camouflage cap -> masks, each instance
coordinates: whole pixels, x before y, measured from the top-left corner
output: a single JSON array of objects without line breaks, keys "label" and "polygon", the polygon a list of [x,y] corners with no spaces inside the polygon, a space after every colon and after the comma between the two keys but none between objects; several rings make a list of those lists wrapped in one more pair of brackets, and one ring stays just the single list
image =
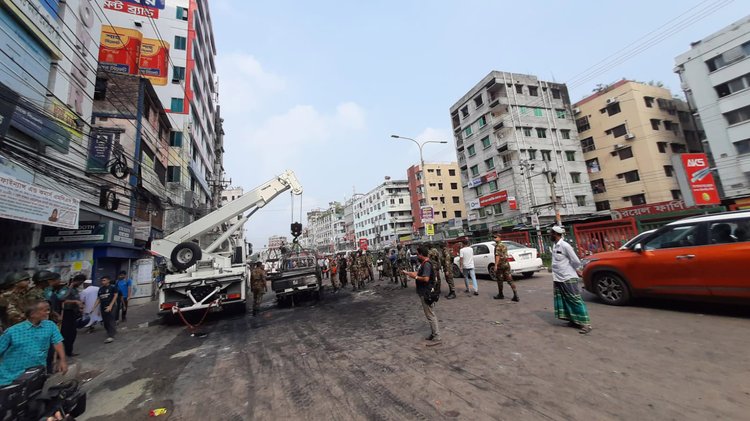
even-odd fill
[{"label": "camouflage cap", "polygon": [[31,275],[27,272],[22,272],[15,272],[12,276],[11,280],[9,284],[14,285],[18,283],[19,282],[26,281],[30,281],[31,279]]},{"label": "camouflage cap", "polygon": [[34,276],[34,281],[37,282],[47,282],[52,280],[61,279],[61,275],[58,273],[53,272],[45,270],[44,270],[37,272]]}]

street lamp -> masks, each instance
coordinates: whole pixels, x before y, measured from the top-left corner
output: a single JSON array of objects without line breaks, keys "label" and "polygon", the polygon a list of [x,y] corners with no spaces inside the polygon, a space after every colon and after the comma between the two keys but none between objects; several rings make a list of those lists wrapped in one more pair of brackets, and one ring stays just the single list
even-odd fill
[{"label": "street lamp", "polygon": [[425,203],[433,209],[433,219],[435,211],[432,205],[426,182],[426,170],[423,157],[423,146],[430,143],[445,144],[449,142],[445,141],[426,141],[420,142],[414,139],[393,134],[390,138],[399,139],[403,139],[408,140],[414,142],[418,146],[420,155],[420,168],[422,172],[422,182],[423,192],[426,198]]}]

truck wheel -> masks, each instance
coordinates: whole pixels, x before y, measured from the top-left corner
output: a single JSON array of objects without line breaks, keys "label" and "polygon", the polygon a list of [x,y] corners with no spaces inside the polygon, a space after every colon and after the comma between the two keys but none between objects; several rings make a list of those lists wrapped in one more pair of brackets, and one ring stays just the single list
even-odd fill
[{"label": "truck wheel", "polygon": [[202,258],[202,250],[198,244],[191,242],[184,242],[177,245],[172,252],[170,260],[173,266],[178,270],[185,270],[193,265]]}]

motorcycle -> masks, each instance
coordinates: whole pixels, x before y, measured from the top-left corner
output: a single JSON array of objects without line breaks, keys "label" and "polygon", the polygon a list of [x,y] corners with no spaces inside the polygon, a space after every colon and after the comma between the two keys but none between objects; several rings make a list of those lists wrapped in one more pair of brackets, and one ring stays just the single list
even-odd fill
[{"label": "motorcycle", "polygon": [[44,366],[39,366],[28,369],[12,383],[0,388],[0,421],[34,421],[51,419],[56,420],[73,420],[85,412],[86,406],[86,393],[82,391],[78,380],[68,380],[52,384]]}]

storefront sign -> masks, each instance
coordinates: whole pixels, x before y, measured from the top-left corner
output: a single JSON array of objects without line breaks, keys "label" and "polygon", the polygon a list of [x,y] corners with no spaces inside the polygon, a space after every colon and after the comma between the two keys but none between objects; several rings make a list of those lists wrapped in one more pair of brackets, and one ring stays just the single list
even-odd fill
[{"label": "storefront sign", "polygon": [[501,203],[507,201],[508,196],[506,190],[501,191],[497,192],[484,196],[480,197],[479,200],[480,207],[484,207],[493,205]]},{"label": "storefront sign", "polygon": [[114,245],[125,245],[132,246],[134,242],[133,228],[130,224],[119,222],[114,221],[110,221],[111,227],[111,236],[110,243]]},{"label": "storefront sign", "polygon": [[497,180],[498,176],[497,175],[497,171],[495,170],[496,171],[492,171],[483,176],[482,178],[484,182],[488,182],[492,181]]},{"label": "storefront sign", "polygon": [[165,7],[165,0],[121,0],[127,3],[132,4],[159,9],[163,10]]},{"label": "storefront sign", "polygon": [[474,188],[482,184],[483,182],[481,177],[479,178],[472,179],[467,183],[467,187],[470,188]]},{"label": "storefront sign", "polygon": [[107,9],[149,18],[158,19],[159,15],[159,9],[151,7],[135,4],[131,4],[125,0],[104,0],[104,8]]},{"label": "storefront sign", "polygon": [[687,182],[691,195],[684,195],[688,200],[688,204],[692,204],[689,198],[691,196],[695,205],[699,206],[720,204],[720,200],[718,192],[706,154],[700,153],[694,153],[692,154],[681,154],[680,158],[684,168]]},{"label": "storefront sign", "polygon": [[481,208],[480,201],[480,199],[475,199],[468,202],[468,206],[470,210],[475,210]]},{"label": "storefront sign", "polygon": [[108,165],[110,158],[112,145],[116,135],[115,133],[107,132],[102,132],[95,129],[92,129],[89,136],[89,147],[87,165],[86,171],[93,173],[107,173],[109,170]]},{"label": "storefront sign", "polygon": [[0,174],[0,218],[6,218],[26,222],[58,227],[73,228],[78,227],[79,209],[79,199],[68,196],[58,192],[23,182],[12,177]]},{"label": "storefront sign", "polygon": [[[150,237],[151,227],[151,223],[148,221],[133,221],[132,225],[133,227],[133,238],[137,240],[143,241],[147,241]],[[270,243],[269,244],[269,248],[274,248]]]},{"label": "storefront sign", "polygon": [[55,120],[37,110],[36,106],[23,98],[19,98],[17,106],[13,114],[11,122],[12,126],[35,140],[56,150],[64,154],[68,152],[71,136],[70,132]]},{"label": "storefront sign", "polygon": [[425,235],[430,236],[434,236],[435,234],[435,228],[434,224],[425,224]]},{"label": "storefront sign", "polygon": [[105,242],[108,231],[108,223],[104,222],[81,222],[76,229],[44,229],[42,242],[47,244],[56,243],[94,243]]},{"label": "storefront sign", "polygon": [[693,207],[687,206],[683,200],[675,200],[673,201],[669,201],[624,208],[618,209],[611,211],[611,216],[613,220],[615,220],[630,217],[635,217],[640,216],[679,211],[691,209],[696,209]]},{"label": "storefront sign", "polygon": [[420,210],[420,218],[422,221],[429,222],[434,220],[434,211],[433,207],[429,206],[422,206]]},{"label": "storefront sign", "polygon": [[12,13],[16,15],[41,43],[59,59],[63,58],[63,55],[59,48],[61,41],[60,24],[56,14],[51,14],[44,3],[52,3],[55,8],[57,7],[54,1],[48,0],[0,0],[0,4],[4,4]]},{"label": "storefront sign", "polygon": [[508,197],[509,209],[512,210],[518,210],[518,204],[515,197],[514,196],[510,196]]},{"label": "storefront sign", "polygon": [[139,62],[140,73],[149,79],[153,85],[163,86],[167,84],[169,57],[169,43],[160,40],[144,38],[142,41]]},{"label": "storefront sign", "polygon": [[101,30],[101,34],[99,54],[99,65],[108,71],[136,75],[139,71],[139,61],[142,38],[142,34],[138,31],[121,27],[103,26]]}]

